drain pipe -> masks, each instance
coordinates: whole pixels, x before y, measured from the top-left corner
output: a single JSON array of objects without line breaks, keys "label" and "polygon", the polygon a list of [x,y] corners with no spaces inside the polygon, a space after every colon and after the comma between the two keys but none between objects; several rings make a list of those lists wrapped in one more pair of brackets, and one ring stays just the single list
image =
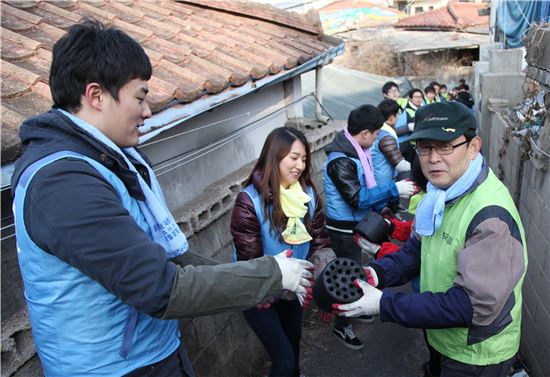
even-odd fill
[{"label": "drain pipe", "polygon": [[316,120],[326,124],[330,118],[323,114],[321,105],[323,100],[322,89],[322,73],[323,65],[317,65],[315,72],[315,93],[317,98],[315,110],[315,116]]}]

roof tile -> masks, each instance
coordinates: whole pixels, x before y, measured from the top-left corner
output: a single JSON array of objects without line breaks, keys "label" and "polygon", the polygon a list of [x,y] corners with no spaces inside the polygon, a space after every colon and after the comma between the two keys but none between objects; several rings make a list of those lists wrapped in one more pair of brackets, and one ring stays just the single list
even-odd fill
[{"label": "roof tile", "polygon": [[26,70],[39,76],[39,80],[47,84],[49,80],[49,74],[51,63],[51,52],[44,49],[38,49],[38,53],[32,54],[35,55],[27,59],[13,62],[13,64],[21,68]]},{"label": "roof tile", "polygon": [[400,20],[394,27],[414,30],[458,30],[469,27],[489,24],[489,16],[478,16],[478,10],[487,7],[487,4],[479,3],[451,2],[446,6],[430,11],[417,14]]},{"label": "roof tile", "polygon": [[[39,23],[42,19],[42,18],[20,9],[19,8],[17,3],[11,3],[15,6],[13,7],[5,3],[3,3],[1,8],[4,17],[4,13],[18,18],[22,20],[35,25]],[[4,22],[2,19],[2,23]]]},{"label": "roof tile", "polygon": [[18,133],[20,124],[25,120],[26,117],[2,105],[1,108],[2,119],[1,138],[2,159],[13,160],[21,153],[21,147]]},{"label": "roof tile", "polygon": [[191,54],[191,50],[187,47],[179,46],[175,44],[157,37],[153,37],[148,40],[143,42],[143,46],[160,53],[167,59],[177,64],[182,62],[185,58]]},{"label": "roof tile", "polygon": [[193,0],[178,2],[167,0],[65,0],[47,1],[3,0],[2,5],[2,105],[5,109],[2,119],[2,155],[2,163],[13,160],[20,150],[17,141],[18,124],[24,118],[38,114],[51,108],[52,102],[48,84],[52,46],[72,23],[90,16],[125,31],[142,45],[149,56],[153,67],[153,76],[149,83],[150,91],[148,101],[153,112],[157,112],[175,103],[188,103],[208,94],[214,94],[280,72],[336,46],[341,43],[334,39],[323,40],[316,28],[317,21],[263,5],[241,2]]},{"label": "roof tile", "polygon": [[191,102],[199,97],[205,91],[204,84],[206,78],[200,76],[194,72],[166,60],[162,60],[157,67],[154,74],[163,80],[173,82],[178,88],[177,99],[183,102]]},{"label": "roof tile", "polygon": [[98,2],[98,4],[93,3],[95,6],[87,4],[83,2],[79,4],[79,7],[75,11],[76,13],[86,17],[92,17],[104,23],[109,24],[115,19],[116,15],[107,11],[98,8],[98,6],[103,5],[103,2]]},{"label": "roof tile", "polygon": [[56,41],[63,36],[65,32],[57,27],[51,26],[45,23],[40,23],[34,28],[20,33],[27,38],[33,39],[41,43],[46,49],[51,50],[55,41]]},{"label": "roof tile", "polygon": [[135,25],[124,21],[120,19],[115,19],[112,24],[116,27],[121,29],[127,33],[133,38],[140,43],[142,43],[147,40],[154,36],[154,32],[152,31]]},{"label": "roof tile", "polygon": [[106,4],[101,8],[106,11],[117,15],[117,18],[125,22],[133,24],[138,22],[145,17],[146,13],[136,9],[134,7],[126,5],[117,1],[113,1]]}]

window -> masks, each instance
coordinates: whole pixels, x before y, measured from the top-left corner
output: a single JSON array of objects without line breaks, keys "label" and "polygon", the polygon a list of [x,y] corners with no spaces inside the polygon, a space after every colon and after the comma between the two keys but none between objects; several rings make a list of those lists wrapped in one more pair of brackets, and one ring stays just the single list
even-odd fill
[{"label": "window", "polygon": [[434,8],[434,6],[429,6],[429,10],[433,10]]},{"label": "window", "polygon": [[415,7],[415,14],[418,13],[424,12],[423,11],[423,7]]}]

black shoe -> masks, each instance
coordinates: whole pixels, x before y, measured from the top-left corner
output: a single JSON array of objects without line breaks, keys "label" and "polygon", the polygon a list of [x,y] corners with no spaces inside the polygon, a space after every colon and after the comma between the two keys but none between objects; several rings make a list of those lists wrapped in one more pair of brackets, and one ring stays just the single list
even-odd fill
[{"label": "black shoe", "polygon": [[355,317],[350,318],[355,321],[364,323],[369,324],[374,322],[376,317],[367,315],[361,315],[363,316]]},{"label": "black shoe", "polygon": [[333,330],[333,332],[338,339],[348,348],[354,350],[360,350],[365,347],[362,343],[355,335],[352,328],[351,324],[344,327],[336,326]]}]

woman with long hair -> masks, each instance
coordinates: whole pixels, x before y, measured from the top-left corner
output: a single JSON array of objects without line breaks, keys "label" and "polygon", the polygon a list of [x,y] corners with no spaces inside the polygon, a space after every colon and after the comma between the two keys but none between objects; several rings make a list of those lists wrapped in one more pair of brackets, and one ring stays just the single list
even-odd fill
[{"label": "woman with long hair", "polygon": [[[273,130],[267,137],[259,157],[245,185],[245,189],[238,194],[231,218],[231,228],[237,260],[247,260],[265,255],[275,255],[286,249],[292,250],[294,258],[306,259],[318,250],[331,245],[325,229],[325,220],[322,201],[317,194],[311,178],[311,158],[309,145],[304,135],[297,129],[282,127]],[[269,377],[300,377],[299,357],[303,309],[293,294],[285,294],[280,297],[274,297],[256,307],[243,312],[245,318],[266,349],[273,362]]]}]

